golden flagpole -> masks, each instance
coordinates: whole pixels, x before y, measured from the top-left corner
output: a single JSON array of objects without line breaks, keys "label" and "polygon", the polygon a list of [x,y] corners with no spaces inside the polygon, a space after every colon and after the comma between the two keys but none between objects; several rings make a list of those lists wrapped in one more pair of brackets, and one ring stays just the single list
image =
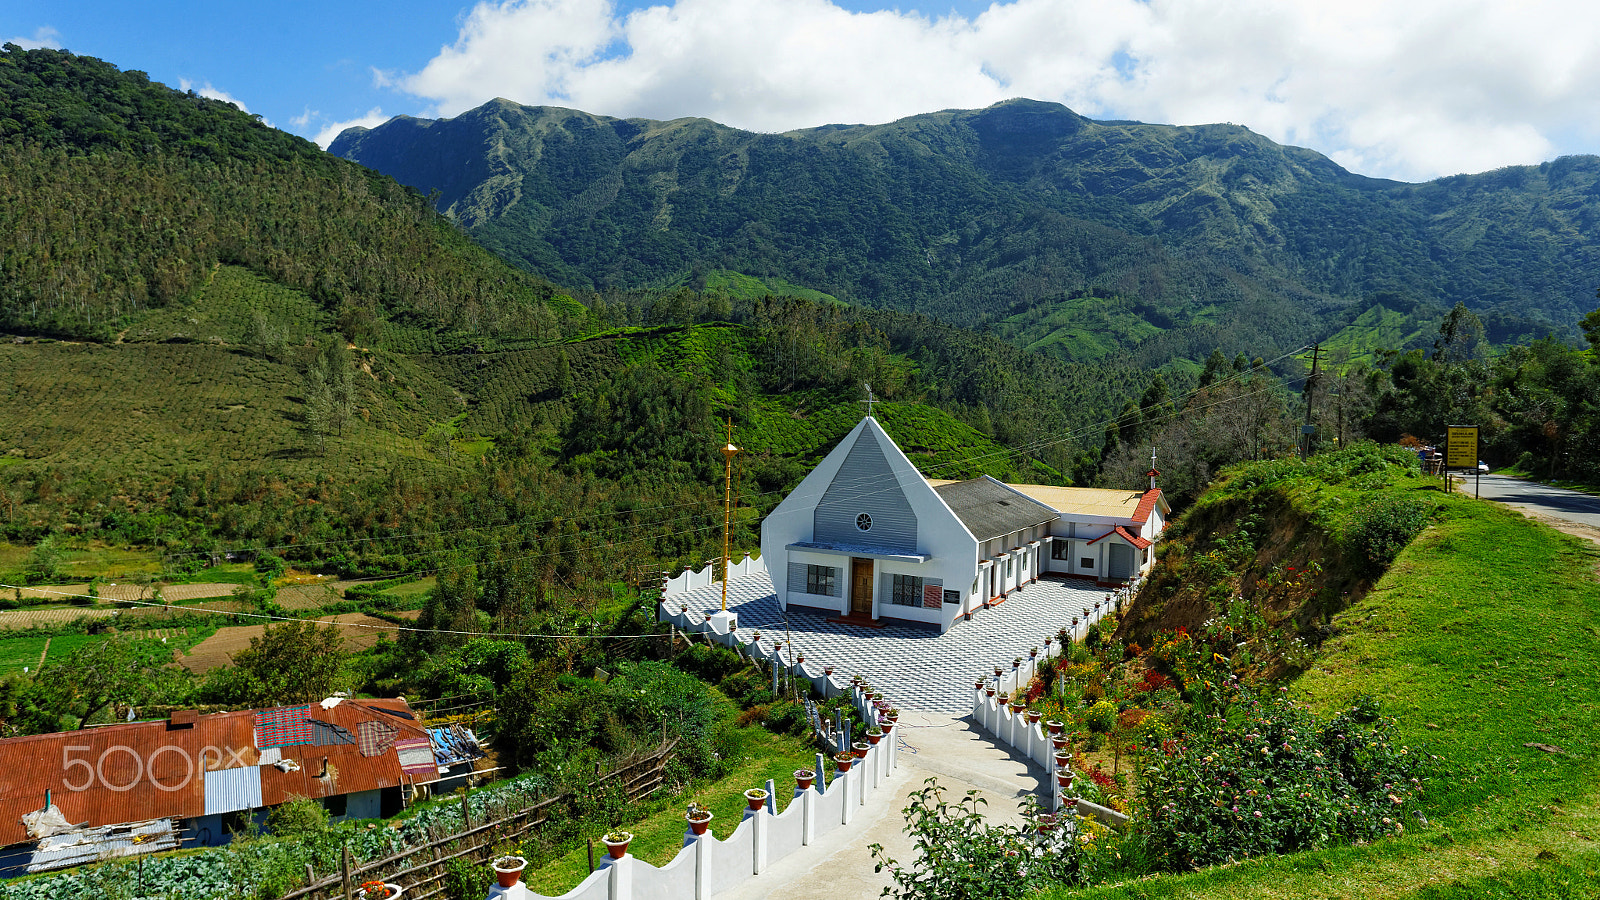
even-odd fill
[{"label": "golden flagpole", "polygon": [[731,443],[731,415],[727,420],[727,441],[721,451],[725,458],[725,509],[724,536],[722,560],[722,612],[727,612],[728,563],[731,550],[731,465],[734,457],[741,449]]}]

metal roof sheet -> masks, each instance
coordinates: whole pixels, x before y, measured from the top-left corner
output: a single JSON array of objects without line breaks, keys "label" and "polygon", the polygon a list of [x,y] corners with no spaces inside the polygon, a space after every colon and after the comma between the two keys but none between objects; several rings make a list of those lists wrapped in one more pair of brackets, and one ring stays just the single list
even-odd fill
[{"label": "metal roof sheet", "polygon": [[99,827],[67,832],[41,839],[30,858],[26,871],[33,873],[97,862],[110,858],[125,857],[177,849],[181,841],[176,819],[163,818],[142,822]]},{"label": "metal roof sheet", "polygon": [[1010,534],[1050,522],[1057,518],[1055,511],[1035,500],[988,476],[968,481],[947,483],[935,486],[935,490],[978,540],[983,541]]}]

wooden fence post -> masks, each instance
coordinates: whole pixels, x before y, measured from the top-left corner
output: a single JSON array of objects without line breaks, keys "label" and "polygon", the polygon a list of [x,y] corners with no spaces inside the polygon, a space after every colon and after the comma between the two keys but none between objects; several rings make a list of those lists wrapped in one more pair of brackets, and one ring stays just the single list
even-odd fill
[{"label": "wooden fence post", "polygon": [[468,799],[468,792],[463,791],[462,798],[463,831],[467,830],[471,828],[471,817]]},{"label": "wooden fence post", "polygon": [[351,874],[352,858],[348,844],[344,844],[342,851],[341,865],[342,873],[342,888],[344,900],[353,900],[353,883]]}]

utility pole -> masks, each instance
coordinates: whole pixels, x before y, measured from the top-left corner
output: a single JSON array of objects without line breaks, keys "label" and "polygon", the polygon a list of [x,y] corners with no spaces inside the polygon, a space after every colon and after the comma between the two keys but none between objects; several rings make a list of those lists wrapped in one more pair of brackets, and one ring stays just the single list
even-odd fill
[{"label": "utility pole", "polygon": [[1320,343],[1313,345],[1313,368],[1306,382],[1305,393],[1306,407],[1305,422],[1302,428],[1301,461],[1304,462],[1309,456],[1313,437],[1315,433],[1315,427],[1312,423],[1314,403],[1314,391],[1318,377],[1318,367],[1320,355]]}]

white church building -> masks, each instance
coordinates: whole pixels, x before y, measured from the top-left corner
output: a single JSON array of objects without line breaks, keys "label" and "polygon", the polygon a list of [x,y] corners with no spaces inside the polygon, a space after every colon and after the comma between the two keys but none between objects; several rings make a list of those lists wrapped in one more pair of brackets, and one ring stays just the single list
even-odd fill
[{"label": "white church building", "polygon": [[762,555],[780,603],[863,623],[892,621],[944,631],[974,611],[1005,600],[1013,592],[1047,574],[1088,579],[1104,585],[1121,584],[1148,571],[1170,508],[1156,485],[1154,469],[1147,491],[1124,491],[1007,484],[986,476],[966,481],[930,480],[921,475],[870,414],[767,516],[762,527]]}]

